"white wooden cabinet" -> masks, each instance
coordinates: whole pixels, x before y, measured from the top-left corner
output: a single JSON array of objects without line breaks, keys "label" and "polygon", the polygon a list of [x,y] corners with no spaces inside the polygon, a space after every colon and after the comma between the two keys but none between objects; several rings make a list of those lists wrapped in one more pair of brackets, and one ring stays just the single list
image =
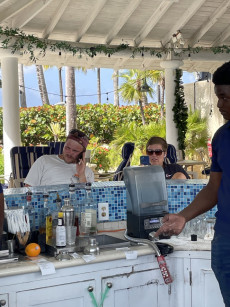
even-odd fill
[{"label": "white wooden cabinet", "polygon": [[[150,270],[146,271],[138,272],[133,272],[130,274],[126,274],[118,276],[102,279],[102,289],[106,289],[106,284],[108,283],[112,285],[112,287],[109,292],[108,296],[105,301],[103,307],[110,307],[112,306],[116,307],[127,306],[134,307],[147,306],[162,307],[169,306],[169,297],[167,287],[169,287],[162,284],[162,278],[161,274],[159,270]],[[160,291],[160,287],[164,287],[165,295],[161,298]]]},{"label": "white wooden cabinet", "polygon": [[191,294],[192,302],[192,307],[200,307],[198,306],[207,307],[223,307],[225,306],[222,298],[218,283],[213,272],[211,268],[210,260],[202,259],[191,259],[191,273],[192,283],[191,287],[192,295]]},{"label": "white wooden cabinet", "polygon": [[104,292],[108,283],[112,285],[108,292],[104,302],[103,307],[138,307],[142,306],[161,307],[224,307],[218,284],[212,271],[210,265],[210,252],[200,252],[175,252],[166,258],[167,263],[170,272],[174,280],[171,285],[165,285],[162,277],[154,254],[139,256],[136,260],[128,261],[124,259],[88,264],[56,269],[56,274],[44,276],[37,272],[5,277],[0,277],[0,298],[6,301],[6,307],[29,307],[33,306],[58,307],[70,307],[74,306],[83,307],[87,307],[94,306],[92,302],[88,288],[91,287],[99,307],[101,296]]},{"label": "white wooden cabinet", "polygon": [[30,289],[25,291],[21,291],[16,293],[16,299],[17,307],[27,307],[38,306],[43,307],[41,306],[48,307],[71,307],[75,306],[80,307],[91,306],[91,297],[89,296],[88,289],[89,284],[95,288],[95,280],[89,281],[83,281],[74,283],[66,284],[59,285],[35,289]]}]

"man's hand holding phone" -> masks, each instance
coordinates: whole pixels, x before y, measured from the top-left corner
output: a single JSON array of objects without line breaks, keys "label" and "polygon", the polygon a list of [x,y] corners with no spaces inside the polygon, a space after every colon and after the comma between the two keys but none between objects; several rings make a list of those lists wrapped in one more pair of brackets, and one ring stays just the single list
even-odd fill
[{"label": "man's hand holding phone", "polygon": [[85,157],[85,152],[81,152],[83,153],[80,153],[76,160],[76,169],[79,179],[80,182],[86,182],[85,171],[86,166]]}]

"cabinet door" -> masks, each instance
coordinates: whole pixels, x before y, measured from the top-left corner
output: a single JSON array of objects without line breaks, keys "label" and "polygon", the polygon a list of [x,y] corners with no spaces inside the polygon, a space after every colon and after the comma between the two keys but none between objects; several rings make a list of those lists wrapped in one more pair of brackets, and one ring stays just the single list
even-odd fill
[{"label": "cabinet door", "polygon": [[207,307],[225,307],[223,301],[219,287],[219,285],[213,272],[211,268],[211,261],[204,259],[191,259],[192,285],[192,307],[200,307],[198,306]]},{"label": "cabinet door", "polygon": [[[102,279],[102,291],[106,290],[106,284],[111,282],[112,287],[109,291],[106,297],[104,302],[103,307],[119,307],[123,306],[128,307],[138,307],[142,306],[161,307],[170,306],[169,299],[168,290],[168,286],[164,284],[161,274],[159,269],[133,273]],[[163,299],[159,294],[159,288],[163,287],[165,288],[164,295]]]},{"label": "cabinet door", "polygon": [[25,307],[36,306],[43,307],[41,306],[48,307],[71,307],[75,306],[80,307],[87,307],[92,305],[92,301],[88,291],[88,287],[91,286],[95,289],[95,283],[94,279],[89,281],[86,281],[74,283],[59,285],[45,288],[33,289],[25,291],[17,292],[17,307]]}]

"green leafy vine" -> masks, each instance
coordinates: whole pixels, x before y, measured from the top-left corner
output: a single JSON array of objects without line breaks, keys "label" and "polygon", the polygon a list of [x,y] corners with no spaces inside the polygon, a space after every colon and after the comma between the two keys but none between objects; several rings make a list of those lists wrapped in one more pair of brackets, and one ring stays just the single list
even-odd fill
[{"label": "green leafy vine", "polygon": [[173,117],[173,121],[174,121],[178,130],[178,139],[177,137],[178,142],[178,146],[181,151],[182,149],[182,154],[184,159],[185,157],[185,151],[184,153],[185,147],[185,138],[187,130],[188,109],[185,103],[184,96],[184,87],[183,87],[181,79],[182,75],[182,70],[178,69],[176,69],[176,77],[174,81],[176,83],[174,95],[175,95],[175,103],[173,109],[172,109],[174,113]]},{"label": "green leafy vine", "polygon": [[37,37],[33,35],[27,35],[21,30],[17,28],[15,29],[7,27],[0,27],[1,48],[7,49],[11,50],[12,55],[17,52],[21,54],[30,54],[30,60],[34,62],[39,59],[35,55],[35,50],[39,52],[38,56],[45,56],[46,52],[49,50],[53,52],[70,52],[73,56],[77,55],[80,57],[84,54],[93,57],[99,54],[103,53],[109,57],[116,53],[124,50],[128,50],[131,54],[131,58],[135,58],[136,54],[144,56],[144,54],[148,52],[151,56],[155,56],[161,58],[169,53],[173,51],[175,55],[179,56],[184,53],[193,54],[198,53],[203,50],[211,50],[214,54],[223,53],[230,53],[230,47],[225,45],[207,48],[201,47],[197,47],[193,48],[189,46],[186,48],[181,48],[180,52],[175,49],[171,47],[167,48],[163,46],[162,48],[133,47],[132,47],[127,44],[121,44],[117,46],[112,47],[107,45],[97,45],[86,47],[79,47],[74,43],[62,41],[51,41],[46,39],[42,39]]}]

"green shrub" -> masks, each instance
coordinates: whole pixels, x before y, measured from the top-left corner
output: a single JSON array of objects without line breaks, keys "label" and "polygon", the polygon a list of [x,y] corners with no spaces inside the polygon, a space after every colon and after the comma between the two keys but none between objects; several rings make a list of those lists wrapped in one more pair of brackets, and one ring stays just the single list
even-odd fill
[{"label": "green shrub", "polygon": [[[94,104],[96,105],[88,104],[86,105],[77,105],[77,119],[76,121],[78,129],[80,129],[87,133],[90,137],[95,136],[99,138],[99,142],[109,144],[114,138],[113,132],[122,125],[134,121],[140,127],[142,124],[139,106],[127,106],[117,107],[110,104]],[[61,129],[65,129],[66,125],[66,111],[65,106],[56,105],[58,106],[43,105],[38,107],[26,108],[20,108],[20,124],[22,145],[30,145],[45,144],[49,141],[54,141],[54,137],[52,133],[48,128],[52,123],[59,123]],[[160,118],[160,107],[153,102],[144,108],[147,123]],[[2,108],[0,108],[0,140],[2,137]],[[65,137],[63,134],[60,139],[61,141],[65,141]]]}]

